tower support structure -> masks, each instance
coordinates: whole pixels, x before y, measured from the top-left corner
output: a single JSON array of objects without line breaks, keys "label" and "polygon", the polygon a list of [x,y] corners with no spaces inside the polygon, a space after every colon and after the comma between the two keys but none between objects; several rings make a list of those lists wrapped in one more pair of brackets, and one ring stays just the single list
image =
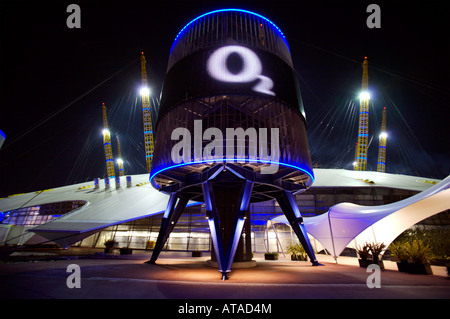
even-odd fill
[{"label": "tower support structure", "polygon": [[118,134],[116,134],[117,143],[118,153],[118,157],[117,161],[119,172],[119,176],[124,176],[124,171],[123,160],[122,155],[121,146]]},{"label": "tower support structure", "polygon": [[384,173],[386,169],[386,155],[387,135],[388,137],[386,130],[386,107],[384,107],[382,115],[381,132],[380,131],[379,142],[378,154],[377,167],[377,172],[381,172]]},{"label": "tower support structure", "polygon": [[106,107],[104,103],[102,103],[103,121],[103,139],[105,155],[106,164],[107,172],[107,177],[110,178],[114,178],[115,176],[114,163],[111,142],[111,137],[108,125],[107,115],[106,111]]},{"label": "tower support structure", "polygon": [[354,164],[354,170],[362,171],[366,171],[367,167],[368,151],[369,123],[369,103],[370,97],[368,91],[368,62],[366,56],[363,63],[362,90],[360,97],[360,108],[359,117],[358,138],[358,142],[356,145],[356,156]]},{"label": "tower support structure", "polygon": [[142,101],[143,122],[144,134],[145,153],[146,165],[147,172],[150,173],[152,165],[154,149],[153,127],[152,120],[151,108],[150,99],[150,91],[148,85],[147,73],[146,68],[146,60],[143,52],[142,51],[140,61],[141,59],[141,81],[142,87],[140,92]]},{"label": "tower support structure", "polygon": [[162,91],[155,131],[155,152],[149,180],[153,187],[169,195],[169,202],[161,223],[161,227],[152,257],[147,263],[155,263],[169,235],[188,201],[204,203],[213,247],[210,261],[216,262],[223,279],[227,279],[234,262],[248,262],[251,236],[249,230],[250,203],[274,200],[278,202],[314,266],[319,264],[309,241],[294,194],[305,191],[313,184],[314,177],[307,138],[305,112],[287,41],[283,33],[273,22],[258,14],[246,10],[224,9],[206,13],[189,22],[175,38],[170,52],[168,66]]}]

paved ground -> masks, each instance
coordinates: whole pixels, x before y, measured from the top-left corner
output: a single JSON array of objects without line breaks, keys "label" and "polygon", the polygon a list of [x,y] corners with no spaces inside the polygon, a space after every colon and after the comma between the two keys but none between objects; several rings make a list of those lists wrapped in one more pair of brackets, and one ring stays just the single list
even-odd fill
[{"label": "paved ground", "polygon": [[[364,269],[346,262],[334,263],[325,256],[318,257],[325,266],[314,267],[308,262],[293,262],[283,258],[277,261],[266,261],[256,254],[257,266],[253,268],[232,270],[229,280],[222,281],[218,270],[206,265],[207,257],[193,258],[181,253],[175,254],[162,252],[155,266],[143,263],[150,258],[150,253],[135,254],[127,257],[120,256],[104,259],[78,259],[32,262],[6,263],[0,264],[0,299],[43,299],[86,299],[90,298],[151,299],[265,299],[371,299],[375,298],[392,299],[450,299],[450,281],[446,275],[412,275],[388,269],[380,272],[380,280],[381,288],[368,288],[367,283],[368,276],[373,275]],[[71,264],[76,264],[80,267],[81,279],[81,288],[68,288],[66,281],[69,275],[66,267]]]}]

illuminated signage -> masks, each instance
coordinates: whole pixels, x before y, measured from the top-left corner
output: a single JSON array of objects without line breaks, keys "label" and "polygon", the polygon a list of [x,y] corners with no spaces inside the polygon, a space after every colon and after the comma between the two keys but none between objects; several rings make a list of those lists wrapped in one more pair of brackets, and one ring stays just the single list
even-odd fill
[{"label": "illuminated signage", "polygon": [[171,109],[188,100],[214,96],[228,95],[233,96],[258,96],[266,98],[274,98],[281,101],[297,112],[304,113],[297,81],[294,71],[287,63],[277,56],[265,50],[236,45],[227,45],[210,49],[200,50],[181,59],[170,68],[167,74],[162,91],[159,115],[160,118]]},{"label": "illuminated signage", "polygon": [[[256,85],[252,87],[253,91],[265,94],[274,95],[276,94],[271,90],[273,86],[273,81],[268,77],[261,74],[263,69],[259,57],[251,50],[245,47],[232,45],[234,46],[226,46],[218,49],[212,53],[207,62],[207,69],[208,73],[213,79],[224,82],[245,83],[252,82],[256,80],[260,80]],[[231,54],[237,54],[241,61],[242,66],[238,72],[234,73],[230,70],[229,70],[227,62]]]}]

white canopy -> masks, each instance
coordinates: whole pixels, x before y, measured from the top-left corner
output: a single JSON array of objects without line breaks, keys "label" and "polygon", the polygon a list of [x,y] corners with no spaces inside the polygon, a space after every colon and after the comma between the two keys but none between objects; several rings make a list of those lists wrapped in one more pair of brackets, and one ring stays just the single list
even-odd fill
[{"label": "white canopy", "polygon": [[[341,203],[331,207],[327,213],[313,217],[305,217],[304,222],[307,232],[321,243],[336,258],[340,255],[347,245],[353,241],[357,243],[374,242],[383,243],[387,246],[399,235],[405,230],[423,219],[443,211],[450,209],[450,175],[446,179],[424,191],[403,200],[389,204],[376,206],[363,206],[350,203]],[[285,216],[279,216],[273,221],[287,223]]]}]

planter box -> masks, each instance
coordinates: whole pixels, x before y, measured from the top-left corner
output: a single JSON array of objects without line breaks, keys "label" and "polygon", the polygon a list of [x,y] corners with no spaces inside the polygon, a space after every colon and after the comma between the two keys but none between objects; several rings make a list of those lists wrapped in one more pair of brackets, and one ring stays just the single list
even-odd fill
[{"label": "planter box", "polygon": [[307,257],[305,256],[306,257],[301,256],[297,256],[291,255],[291,260],[294,261],[307,261]]},{"label": "planter box", "polygon": [[265,260],[278,260],[278,255],[276,254],[265,254],[264,257],[265,255]]},{"label": "planter box", "polygon": [[[372,264],[376,264],[371,260],[366,260],[358,259],[360,267],[365,268]],[[381,268],[379,269],[385,270],[383,262],[380,260],[376,263]]]},{"label": "planter box", "polygon": [[428,264],[413,263],[403,262],[397,262],[397,266],[399,271],[413,274],[432,274],[431,266]]},{"label": "planter box", "polygon": [[133,250],[129,248],[120,248],[119,251],[120,251],[120,255],[131,255]]}]

